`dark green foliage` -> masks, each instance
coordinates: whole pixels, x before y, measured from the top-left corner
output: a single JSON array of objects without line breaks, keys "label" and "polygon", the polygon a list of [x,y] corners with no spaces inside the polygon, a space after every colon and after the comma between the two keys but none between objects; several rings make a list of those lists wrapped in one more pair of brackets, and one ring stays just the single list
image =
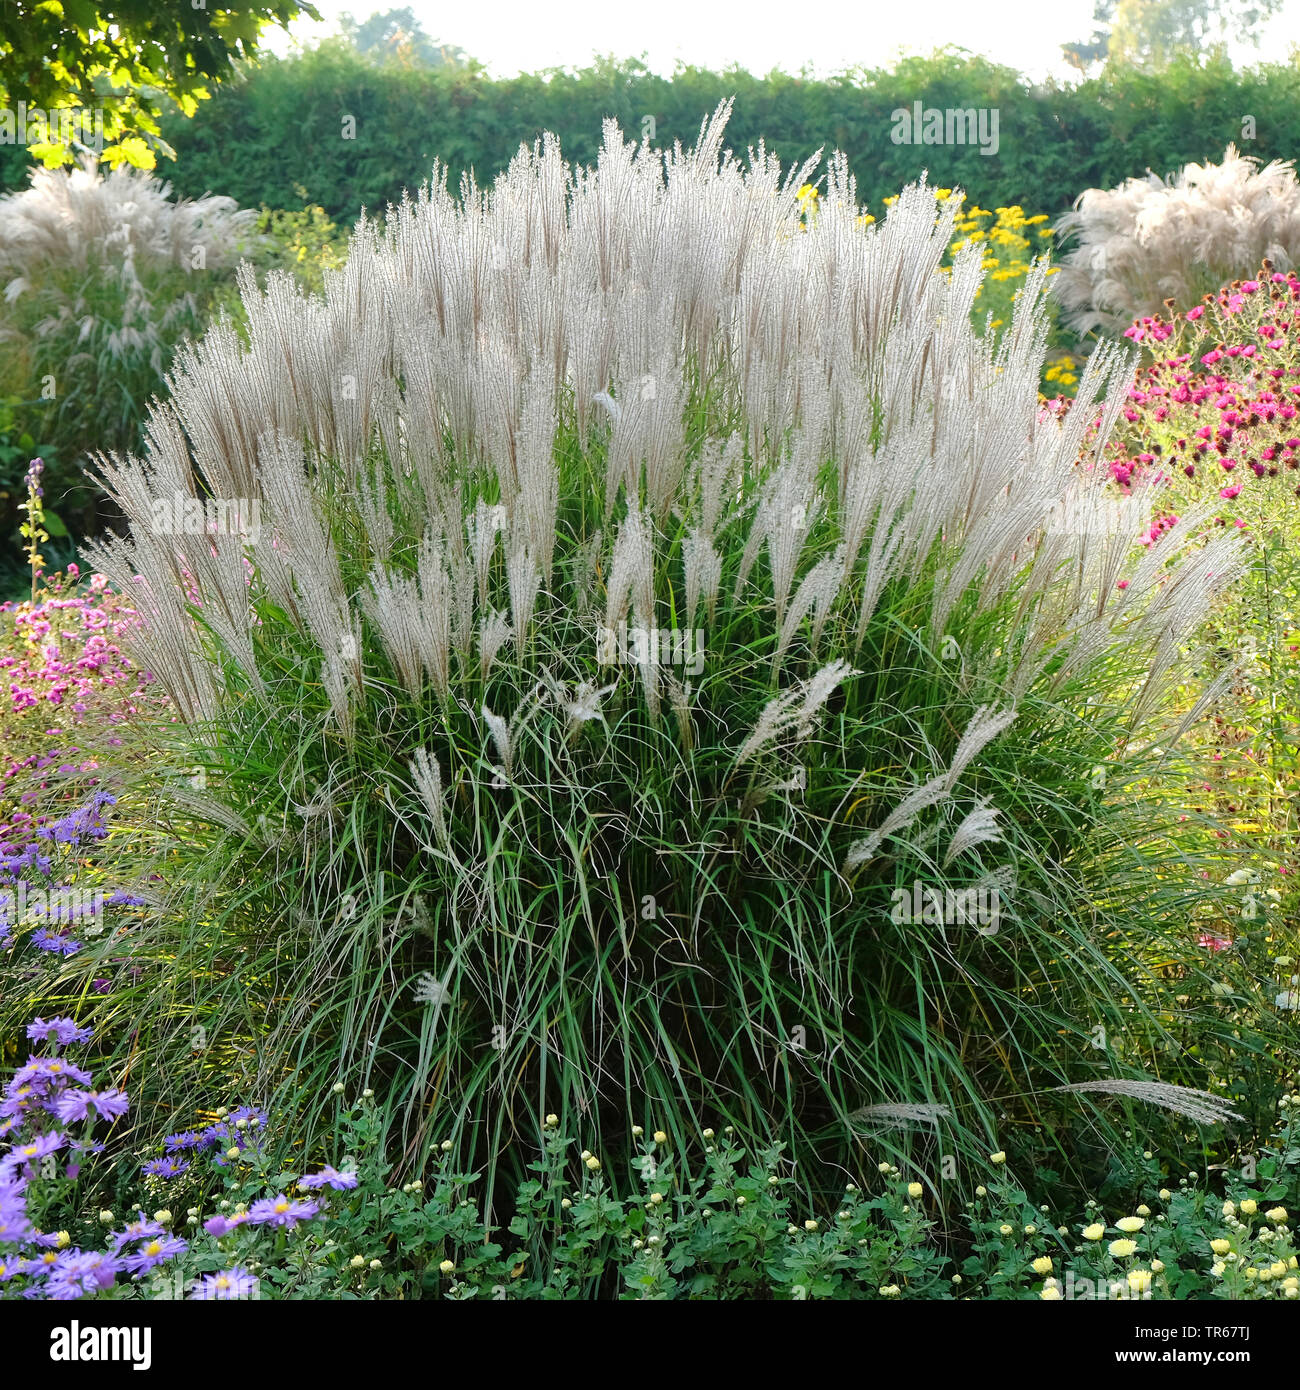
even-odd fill
[{"label": "dark green foliage", "polygon": [[[522,143],[553,129],[570,156],[584,162],[594,158],[602,118],[616,117],[628,137],[640,139],[650,117],[657,145],[694,141],[702,116],[729,94],[737,98],[728,139],[740,151],[763,136],[786,164],[837,146],[847,152],[863,198],[878,212],[883,199],[928,169],[932,184],[963,186],[983,207],[1019,204],[1035,211],[1062,212],[1086,187],[1111,185],[1151,168],[1162,174],[1189,160],[1221,156],[1228,141],[1262,158],[1290,157],[1300,145],[1300,70],[1280,64],[1237,72],[1224,60],[1182,60],[1160,75],[1120,69],[1074,86],[1031,86],[1014,70],[955,49],[826,80],[682,67],[671,80],[652,75],[637,61],[604,61],[580,72],[555,71],[493,81],[477,69],[375,65],[338,40],[296,59],[269,60],[214,95],[191,121],[176,113],[161,124],[179,159],[169,174],[181,194],[227,193],[244,205],[297,206],[292,187],[297,183],[336,220],[349,221],[364,206],[378,209],[427,176],[436,157],[450,165],[453,183],[471,167],[482,184],[503,168]],[[997,107],[1000,142],[997,156],[983,156],[977,146],[895,145],[890,112],[919,100],[927,107]],[[16,185],[19,171],[0,156],[0,177]],[[356,117],[356,139],[343,139],[343,117]],[[1256,139],[1243,138],[1243,118],[1254,117]]]}]

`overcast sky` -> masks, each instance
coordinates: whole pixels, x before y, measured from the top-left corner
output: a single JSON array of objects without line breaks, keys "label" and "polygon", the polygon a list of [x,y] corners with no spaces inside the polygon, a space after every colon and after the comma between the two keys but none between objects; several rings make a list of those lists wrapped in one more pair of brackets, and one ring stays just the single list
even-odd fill
[{"label": "overcast sky", "polygon": [[[451,5],[409,0],[429,37],[462,47],[498,77],[553,66],[582,66],[596,54],[646,58],[653,70],[669,74],[677,60],[715,69],[736,63],[760,75],[777,66],[793,73],[807,63],[820,75],[856,65],[883,66],[901,51],[927,53],[946,42],[986,55],[1039,79],[1071,72],[1061,61],[1060,43],[1091,38],[1093,0],[995,0],[985,5],[966,0],[924,0],[923,4],[883,3],[879,0],[782,0],[584,0],[562,0],[553,6],[540,0],[480,0],[479,4]],[[357,19],[401,5],[363,0],[314,0],[325,22],[299,22],[291,32],[306,40],[336,31],[339,14],[350,11]],[[1290,0],[1269,27],[1262,54],[1282,59],[1300,40],[1300,0]],[[280,53],[291,45],[278,34],[270,46]],[[1250,50],[1239,50],[1233,56],[1249,58]]]}]

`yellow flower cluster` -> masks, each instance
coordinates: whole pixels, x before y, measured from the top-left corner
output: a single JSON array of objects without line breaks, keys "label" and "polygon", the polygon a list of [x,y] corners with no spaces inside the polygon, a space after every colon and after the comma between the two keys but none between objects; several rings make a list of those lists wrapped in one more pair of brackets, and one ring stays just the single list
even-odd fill
[{"label": "yellow flower cluster", "polygon": [[[1027,216],[1021,206],[999,207],[991,211],[974,204],[959,213],[954,229],[962,235],[950,248],[954,256],[967,245],[981,245],[985,251],[983,263],[988,282],[997,283],[1020,280],[1027,276],[1035,253],[1049,250],[1049,245],[1035,245],[1035,241],[1050,243],[1052,232],[1046,214]],[[949,190],[936,190],[941,195]]]},{"label": "yellow flower cluster", "polygon": [[1063,387],[1076,385],[1079,379],[1076,370],[1077,364],[1069,354],[1063,354],[1048,365],[1043,374],[1044,382],[1055,383]]}]

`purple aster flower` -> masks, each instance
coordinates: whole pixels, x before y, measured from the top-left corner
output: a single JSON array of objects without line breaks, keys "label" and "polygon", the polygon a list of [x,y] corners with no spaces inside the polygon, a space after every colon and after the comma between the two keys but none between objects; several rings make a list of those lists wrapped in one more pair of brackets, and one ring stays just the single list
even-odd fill
[{"label": "purple aster flower", "polygon": [[228,1270],[206,1276],[194,1282],[191,1298],[195,1300],[231,1300],[257,1297],[258,1281],[247,1269],[237,1266]]},{"label": "purple aster flower", "polygon": [[191,1166],[187,1160],[171,1158],[160,1158],[149,1161],[142,1165],[142,1172],[147,1176],[168,1179],[181,1175]]},{"label": "purple aster flower", "polygon": [[114,1087],[102,1092],[87,1090],[69,1089],[56,1099],[50,1108],[59,1119],[66,1123],[73,1123],[86,1119],[92,1109],[102,1119],[112,1121],[127,1113],[129,1107],[127,1095]]},{"label": "purple aster flower", "polygon": [[27,1028],[27,1037],[34,1041],[43,1041],[51,1039],[62,1045],[88,1042],[92,1035],[92,1030],[87,1027],[80,1027],[73,1020],[66,1018],[57,1018],[47,1021],[38,1016]]},{"label": "purple aster flower", "polygon": [[33,934],[31,938],[31,944],[41,951],[67,956],[77,953],[82,949],[82,944],[68,937],[54,934],[41,930]]},{"label": "purple aster flower", "polygon": [[194,1131],[188,1131],[166,1136],[163,1141],[164,1148],[167,1153],[173,1153],[190,1151],[203,1147],[205,1143],[203,1136]]},{"label": "purple aster flower", "polygon": [[64,1144],[64,1137],[59,1131],[52,1131],[44,1135],[37,1136],[26,1144],[13,1146],[10,1151],[0,1159],[0,1178],[6,1177],[17,1167],[38,1163],[45,1157],[58,1151]]},{"label": "purple aster flower", "polygon": [[165,1234],[163,1226],[155,1221],[142,1219],[129,1224],[120,1232],[113,1234],[111,1238],[114,1252],[120,1252],[124,1246],[130,1243],[150,1240]]},{"label": "purple aster flower", "polygon": [[27,1064],[16,1070],[11,1079],[7,1094],[12,1095],[16,1089],[28,1085],[46,1086],[51,1081],[75,1082],[88,1088],[93,1082],[92,1075],[65,1058],[44,1058],[30,1057]]},{"label": "purple aster flower", "polygon": [[204,1222],[204,1230],[210,1235],[216,1238],[223,1237],[231,1231],[248,1222],[249,1213],[235,1213],[230,1219],[217,1214]]},{"label": "purple aster flower", "polygon": [[354,1189],[358,1186],[358,1174],[350,1171],[342,1172],[327,1164],[320,1173],[302,1176],[297,1185],[302,1190],[313,1190],[328,1186],[338,1191]]},{"label": "purple aster flower", "polygon": [[264,1199],[253,1203],[249,1211],[248,1222],[252,1225],[266,1224],[278,1228],[290,1228],[300,1221],[314,1217],[320,1210],[319,1204],[313,1201],[292,1201],[283,1194],[279,1194],[273,1199]]},{"label": "purple aster flower", "polygon": [[20,1209],[10,1212],[0,1211],[0,1245],[21,1243],[29,1238],[32,1228],[24,1210]]},{"label": "purple aster flower", "polygon": [[26,1260],[20,1272],[27,1274],[31,1278],[43,1279],[57,1266],[61,1257],[57,1250],[49,1248],[40,1256]]},{"label": "purple aster flower", "polygon": [[51,1300],[66,1301],[86,1297],[111,1287],[123,1266],[117,1258],[98,1252],[83,1252],[76,1248],[63,1256],[52,1270],[47,1284],[48,1296]]},{"label": "purple aster flower", "polygon": [[163,1236],[153,1238],[142,1244],[137,1252],[122,1257],[123,1266],[136,1276],[149,1272],[160,1264],[184,1252],[189,1247],[183,1239]]}]

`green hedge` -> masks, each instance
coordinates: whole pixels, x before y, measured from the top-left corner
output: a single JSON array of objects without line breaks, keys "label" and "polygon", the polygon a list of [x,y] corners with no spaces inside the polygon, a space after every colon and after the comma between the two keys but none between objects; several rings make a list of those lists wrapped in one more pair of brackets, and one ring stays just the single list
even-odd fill
[{"label": "green hedge", "polygon": [[[826,80],[683,68],[671,80],[655,76],[633,61],[493,80],[476,70],[375,67],[342,41],[330,41],[300,57],[265,62],[206,102],[191,121],[177,115],[163,124],[179,161],[161,170],[184,195],[224,192],[245,205],[300,206],[297,183],[336,220],[350,220],[362,205],[377,209],[426,177],[436,155],[450,165],[453,181],[469,166],[485,182],[546,128],[558,132],[569,156],[590,160],[602,116],[616,116],[629,136],[640,137],[644,116],[654,116],[658,144],[692,143],[702,117],[727,95],[737,98],[728,141],[739,152],[762,137],[788,163],[824,147],[845,149],[864,198],[874,206],[928,167],[933,183],[962,186],[985,207],[1016,204],[1054,214],[1067,208],[1080,191],[1152,169],[1162,173],[1190,159],[1218,158],[1231,139],[1246,153],[1288,159],[1300,151],[1300,67],[1280,63],[1237,72],[1223,59],[1185,60],[1161,75],[1122,70],[1071,87],[1030,85],[1013,70],[955,49]],[[990,158],[973,146],[895,145],[891,140],[891,111],[919,100],[927,107],[996,107],[1000,114],[1000,150]],[[13,147],[0,148],[0,180],[21,181],[21,167]],[[346,115],[356,118],[356,139],[341,137]],[[1254,117],[1257,138],[1242,140],[1245,116]]]}]

